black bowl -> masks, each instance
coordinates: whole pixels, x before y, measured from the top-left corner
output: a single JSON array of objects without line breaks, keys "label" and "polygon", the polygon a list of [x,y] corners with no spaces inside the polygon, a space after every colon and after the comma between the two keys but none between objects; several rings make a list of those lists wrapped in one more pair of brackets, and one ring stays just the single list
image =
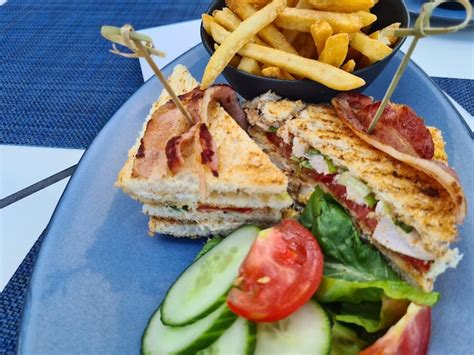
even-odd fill
[{"label": "black bowl", "polygon": [[[250,99],[271,90],[283,97],[291,99],[300,99],[310,103],[327,102],[333,97],[339,93],[339,91],[329,88],[319,83],[306,79],[302,80],[283,80],[253,75],[228,65],[223,72],[224,76],[237,92],[245,98]],[[409,23],[409,14],[407,8],[402,0],[382,0],[370,11],[377,16],[377,21],[371,26],[371,31],[381,29],[395,22],[400,22],[402,27],[408,27]],[[386,66],[394,54],[398,51],[406,38],[401,38],[396,43],[391,54],[382,60],[362,69],[354,71],[354,74],[364,79],[366,83],[363,87],[357,89],[357,91],[361,91],[371,84]],[[214,41],[212,37],[208,35],[201,24],[201,38],[204,46],[211,56],[214,52]],[[219,0],[213,2],[206,12],[211,15],[214,10],[221,9],[225,6],[225,1]]]}]

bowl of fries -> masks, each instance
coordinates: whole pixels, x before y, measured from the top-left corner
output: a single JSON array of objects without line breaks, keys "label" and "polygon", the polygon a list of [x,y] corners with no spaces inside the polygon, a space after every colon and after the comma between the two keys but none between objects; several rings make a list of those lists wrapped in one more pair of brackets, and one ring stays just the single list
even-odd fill
[{"label": "bowl of fries", "polygon": [[326,102],[342,91],[361,91],[373,82],[406,39],[396,37],[392,30],[401,27],[409,27],[409,13],[402,0],[219,0],[213,2],[202,18],[201,33],[202,42],[211,57],[203,75],[202,86],[207,88],[221,72],[228,81],[244,98],[249,99],[271,90],[283,97],[311,102]]}]

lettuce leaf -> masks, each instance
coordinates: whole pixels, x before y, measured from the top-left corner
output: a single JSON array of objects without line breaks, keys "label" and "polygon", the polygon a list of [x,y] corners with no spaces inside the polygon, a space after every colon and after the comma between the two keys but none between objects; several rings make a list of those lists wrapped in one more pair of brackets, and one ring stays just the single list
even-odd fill
[{"label": "lettuce leaf", "polygon": [[325,193],[317,186],[301,215],[300,222],[316,236],[325,256],[325,275],[356,281],[399,280],[398,276],[391,268],[379,252],[372,246],[361,241],[359,234],[349,215],[330,194]]},{"label": "lettuce leaf", "polygon": [[334,315],[334,319],[342,322],[355,324],[364,328],[367,332],[372,333],[389,327],[394,324],[405,314],[409,304],[409,302],[404,300],[396,300],[384,297],[381,302],[363,302],[359,304],[341,303],[339,314]]},{"label": "lettuce leaf", "polygon": [[368,342],[360,338],[356,332],[352,329],[343,325],[339,322],[335,321],[333,324],[331,331],[331,355],[356,355],[368,345]]},{"label": "lettuce leaf", "polygon": [[320,302],[326,304],[338,304],[338,309],[334,314],[335,319],[342,322],[355,324],[362,327],[368,332],[372,333],[389,327],[394,324],[403,316],[410,301],[414,302],[418,304],[432,306],[439,300],[439,293],[436,292],[426,293],[401,281],[379,281],[357,282],[340,279],[331,278],[324,276],[315,297]]},{"label": "lettuce leaf", "polygon": [[362,327],[366,331],[372,333],[386,328],[394,324],[404,313],[409,301],[419,304],[433,306],[439,299],[439,293],[434,292],[426,293],[401,280],[376,248],[362,241],[359,233],[348,214],[331,195],[324,193],[318,186],[313,193],[301,216],[300,221],[306,228],[310,229],[317,239],[324,254],[324,276],[315,297],[320,302],[330,306],[335,310],[333,316],[335,320]]},{"label": "lettuce leaf", "polygon": [[379,281],[357,282],[340,279],[332,278],[324,276],[315,296],[317,300],[324,303],[335,302],[340,302],[359,303],[364,301],[368,301],[372,302],[381,301],[383,296],[399,300],[409,300],[418,304],[432,306],[439,300],[439,293],[435,292],[427,293],[402,281]]}]

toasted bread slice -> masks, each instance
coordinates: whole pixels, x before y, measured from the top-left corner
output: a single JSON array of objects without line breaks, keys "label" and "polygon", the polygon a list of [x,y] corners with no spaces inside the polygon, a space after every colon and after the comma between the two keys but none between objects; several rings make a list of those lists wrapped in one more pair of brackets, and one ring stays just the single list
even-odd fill
[{"label": "toasted bread slice", "polygon": [[189,159],[185,161],[185,167],[177,175],[173,175],[167,170],[164,176],[147,178],[135,177],[132,174],[133,157],[129,159],[119,175],[117,186],[121,187],[126,192],[137,197],[140,201],[153,201],[160,204],[166,204],[180,202],[179,205],[195,206],[199,203],[219,206],[220,205],[239,207],[253,206],[257,208],[269,207],[274,208],[285,208],[293,203],[286,192],[287,180],[286,176],[278,169],[273,164],[257,145],[219,105],[212,109],[214,119],[210,122],[209,129],[216,143],[219,162],[219,176],[215,178],[208,169],[203,169],[207,186],[207,195],[202,197],[199,193],[199,177],[192,168],[193,164]]},{"label": "toasted bread slice", "polygon": [[167,218],[151,217],[149,221],[149,226],[150,234],[158,233],[170,235],[174,237],[183,237],[196,238],[219,235],[226,236],[236,229],[248,223],[239,221],[233,222],[228,222],[224,224],[218,221],[196,222],[184,222],[178,219]]},{"label": "toasted bread slice", "polygon": [[[199,202],[204,204],[219,205],[223,203],[228,206],[240,207],[245,206],[284,208],[291,204],[291,200],[286,193],[287,179],[285,175],[273,165],[269,158],[261,150],[227,113],[219,105],[211,108],[211,119],[209,123],[209,129],[216,144],[219,164],[219,177],[214,177],[208,168],[203,170],[207,187],[208,194],[204,197],[199,195],[199,179],[193,167],[194,163],[191,156],[185,162],[185,166],[178,174],[174,175],[168,170],[163,174],[147,178],[135,177],[132,173],[135,156],[137,152],[137,144],[129,151],[129,158],[120,173],[116,185],[126,192],[146,201],[150,200],[156,203],[165,204],[171,201],[180,201],[180,205],[194,206]],[[177,81],[180,86],[177,91],[189,89],[195,82],[191,80],[174,80],[175,72],[171,77],[171,83]],[[191,76],[186,72],[179,70],[176,75],[183,76]],[[166,162],[158,161],[157,166],[166,166]],[[160,159],[166,159],[163,154]],[[147,134],[146,128],[143,134]]]}]

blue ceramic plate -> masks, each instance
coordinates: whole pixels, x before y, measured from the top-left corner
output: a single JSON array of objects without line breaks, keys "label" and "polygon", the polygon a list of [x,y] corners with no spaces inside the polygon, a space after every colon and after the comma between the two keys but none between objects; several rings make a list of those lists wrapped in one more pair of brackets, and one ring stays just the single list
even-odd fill
[{"label": "blue ceramic plate", "polygon": [[[451,22],[462,22],[465,18],[465,13],[464,9],[460,9],[442,8],[439,7],[433,11],[432,18],[434,19]],[[428,0],[405,0],[405,3],[410,13],[414,15],[419,15],[422,5]],[[470,26],[474,24],[474,19],[471,19]]]},{"label": "blue ceramic plate", "polygon": [[[126,158],[128,150],[133,144],[152,103],[158,96],[162,88],[158,80],[152,78],[141,87],[110,120],[88,149],[62,197],[51,221],[35,266],[23,319],[19,347],[20,353],[38,354],[69,353],[139,353],[142,333],[150,316],[174,280],[191,261],[203,244],[203,240],[195,241],[162,236],[153,238],[147,236],[147,218],[142,214],[140,204],[113,187],[118,172]],[[473,338],[469,333],[474,325],[474,265],[473,216],[469,215],[460,232],[462,238],[459,245],[465,256],[457,270],[448,272],[440,278],[436,286],[443,298],[434,309],[431,350],[433,354],[470,353],[474,347]],[[394,96],[394,101],[409,104],[432,125],[436,125],[444,131],[450,162],[458,171],[470,201],[474,201],[474,170],[471,165],[474,154],[474,144],[455,110],[431,80],[415,64],[410,64]],[[208,56],[202,45],[198,45],[170,64],[163,72],[168,76],[177,63],[186,65],[196,78],[201,78]],[[366,92],[378,98],[383,94],[402,55],[397,54],[380,77],[372,85]]]}]

